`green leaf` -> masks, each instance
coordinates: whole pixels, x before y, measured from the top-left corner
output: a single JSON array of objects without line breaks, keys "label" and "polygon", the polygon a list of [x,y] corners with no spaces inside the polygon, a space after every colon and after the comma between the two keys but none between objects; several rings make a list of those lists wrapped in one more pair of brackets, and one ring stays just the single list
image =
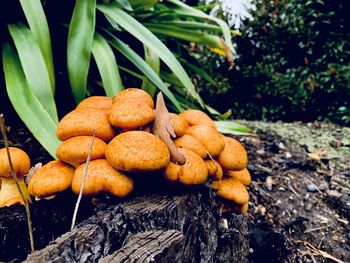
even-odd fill
[{"label": "green leaf", "polygon": [[[161,74],[160,73],[160,60],[158,56],[150,49],[146,46],[144,45],[145,60],[148,65],[154,70],[157,75]],[[155,94],[156,90],[156,86],[153,85],[151,81],[149,81],[147,77],[144,77],[142,83],[142,89],[146,91],[153,97]]]},{"label": "green leaf", "polygon": [[241,124],[231,121],[214,121],[219,131],[223,133],[230,134],[238,134],[236,135],[250,134],[251,136],[252,132],[251,129]]},{"label": "green leaf", "polygon": [[208,15],[202,11],[187,5],[179,0],[165,0],[165,2],[168,2],[176,6],[173,10],[175,12],[181,15],[196,17],[213,21],[218,24],[221,28],[224,36],[225,42],[227,46],[231,51],[231,52],[235,54],[235,51],[231,40],[232,38],[230,29],[226,22],[218,18]]},{"label": "green leaf", "polygon": [[[173,26],[184,29],[186,28],[194,30],[217,31],[222,32],[221,28],[218,26],[206,23],[201,22],[191,21],[173,20],[174,21],[169,20],[171,21],[163,21],[162,20],[161,25],[168,26]],[[150,26],[159,25],[159,23],[153,23],[145,23],[143,24],[147,27]]]},{"label": "green leaf", "polygon": [[182,109],[178,102],[170,90],[165,86],[163,82],[160,78],[155,72],[140,56],[127,45],[123,42],[117,38],[112,35],[109,36],[111,36],[111,40],[109,41],[110,45],[114,47],[136,66],[154,85],[159,88],[160,92],[161,90],[165,96],[168,97],[171,102],[175,105],[177,109],[181,111]]},{"label": "green leaf", "polygon": [[3,66],[5,78],[7,92],[11,102],[17,113],[34,136],[53,158],[56,158],[55,154],[56,150],[60,143],[56,136],[56,125],[49,115],[44,109],[40,102],[36,97],[29,86],[20,63],[18,56],[13,48],[6,42],[3,46]]},{"label": "green leaf", "polygon": [[107,15],[117,23],[128,32],[139,40],[153,51],[177,76],[192,96],[203,106],[203,102],[202,100],[195,90],[193,85],[189,77],[179,62],[168,48],[151,32],[139,22],[119,8],[114,5],[98,5],[97,7],[99,11],[100,11]]},{"label": "green leaf", "polygon": [[169,37],[176,38],[200,44],[203,44],[212,47],[218,48],[224,51],[226,49],[225,48],[222,41],[219,36],[209,34],[195,30],[185,29],[179,27],[168,25],[159,24],[155,25],[147,25],[147,28],[152,32],[158,35],[161,35]]},{"label": "green leaf", "polygon": [[10,24],[8,26],[10,33],[12,37],[18,53],[20,60],[22,66],[29,85],[33,92],[50,116],[55,123],[59,122],[58,121],[57,112],[50,80],[43,56],[41,52],[37,42],[33,34],[27,27],[22,24],[16,25]]},{"label": "green leaf", "polygon": [[111,48],[105,39],[99,33],[95,33],[93,41],[92,49],[92,53],[95,60],[100,73],[103,85],[107,96],[112,97],[116,94],[124,89],[119,72],[115,57],[113,52]]},{"label": "green leaf", "polygon": [[133,11],[133,9],[129,2],[130,1],[124,0],[116,0],[117,4],[118,2],[120,6],[129,11]]},{"label": "green leaf", "polygon": [[71,88],[76,102],[79,102],[85,98],[88,74],[90,63],[91,50],[95,28],[96,12],[96,0],[76,0],[76,2],[69,28],[67,48],[67,66]]},{"label": "green leaf", "polygon": [[42,5],[40,0],[19,0],[27,20],[30,28],[35,37],[40,49],[44,59],[45,63],[50,79],[51,87],[54,94],[55,92],[55,80],[53,59],[51,47],[51,42],[48,24]]}]

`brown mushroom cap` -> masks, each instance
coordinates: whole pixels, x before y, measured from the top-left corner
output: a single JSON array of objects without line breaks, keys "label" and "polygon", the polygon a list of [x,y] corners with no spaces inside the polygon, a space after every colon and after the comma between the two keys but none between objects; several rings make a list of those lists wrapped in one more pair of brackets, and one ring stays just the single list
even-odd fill
[{"label": "brown mushroom cap", "polygon": [[148,104],[143,101],[137,101],[131,100],[133,101],[117,101],[113,103],[112,109],[109,118],[110,123],[114,126],[120,128],[124,130],[130,130],[145,126],[154,120],[155,116],[152,108]]},{"label": "brown mushroom cap", "polygon": [[43,197],[50,196],[63,191],[69,188],[71,184],[75,168],[65,163],[58,160],[55,160],[50,162],[45,165],[34,174],[31,179],[28,186],[28,190],[30,195],[38,197]]},{"label": "brown mushroom cap", "polygon": [[229,200],[233,201],[238,204],[243,205],[249,202],[249,194],[246,188],[241,182],[236,179],[232,178],[228,178],[230,179],[224,179],[220,181],[215,181],[212,183],[212,187],[217,190],[218,190],[217,194],[222,197]]},{"label": "brown mushroom cap", "polygon": [[[13,167],[16,174],[18,178],[22,178],[29,171],[30,167],[30,159],[28,155],[22,150],[18,148],[14,147],[9,147],[9,150]],[[7,178],[12,178],[11,171],[6,148],[2,148],[1,150],[0,148],[0,177]]]},{"label": "brown mushroom cap", "polygon": [[[74,166],[74,164],[80,164],[86,162],[90,149],[91,142],[93,137],[91,136],[77,136],[68,139],[60,144],[56,151],[56,156],[61,160]],[[90,160],[99,159],[105,159],[105,153],[107,145],[104,141],[98,138],[95,138],[90,156]]]},{"label": "brown mushroom cap", "polygon": [[[118,197],[123,197],[129,194],[133,189],[133,180],[121,172],[116,170],[112,167],[109,164],[105,159],[100,159],[89,162],[86,180],[84,184],[83,195],[93,195],[98,194],[103,192],[107,192],[112,194]],[[72,189],[75,194],[79,194],[85,170],[85,164],[82,164],[76,169],[72,183]]]},{"label": "brown mushroom cap", "polygon": [[111,109],[112,105],[112,98],[105,96],[93,96],[89,97],[80,102],[76,108],[77,109],[89,108],[101,110],[107,110]]},{"label": "brown mushroom cap", "polygon": [[212,128],[216,130],[217,128],[215,124],[207,114],[199,110],[189,109],[191,110],[187,110],[180,113],[179,116],[188,121],[188,125],[192,126],[197,125],[204,125]]},{"label": "brown mushroom cap", "polygon": [[86,108],[87,109],[77,109],[72,111],[65,116],[59,123],[57,127],[56,134],[59,140],[63,141],[68,139],[72,137],[85,135],[88,136],[92,136],[95,128],[97,131],[95,136],[107,142],[114,138],[116,134],[114,129],[109,122],[109,111],[103,110],[90,109]]},{"label": "brown mushroom cap", "polygon": [[229,170],[225,171],[225,176],[239,180],[242,184],[246,186],[250,185],[251,181],[251,176],[247,168],[242,169],[244,170],[239,171],[235,171]]},{"label": "brown mushroom cap", "polygon": [[223,139],[218,132],[214,129],[208,126],[204,125],[195,125],[190,127],[186,130],[186,134],[190,135],[198,139],[203,145],[211,156],[214,157],[218,156],[221,153],[225,146],[225,143]]},{"label": "brown mushroom cap", "polygon": [[170,160],[170,154],[168,149],[164,142],[154,135],[144,131],[129,131],[121,134],[117,136],[108,144],[106,152],[106,158],[112,167],[119,170],[133,172],[143,172],[158,170],[167,166]]},{"label": "brown mushroom cap", "polygon": [[240,142],[232,138],[228,137],[224,137],[225,147],[224,149],[217,158],[219,162],[224,170],[229,170],[238,171],[243,169],[246,167],[248,160],[247,153],[245,149]]},{"label": "brown mushroom cap", "polygon": [[221,180],[223,176],[223,172],[222,168],[218,162],[214,162],[213,160],[205,160],[205,163],[207,167],[208,171],[208,175],[213,177],[216,180]]},{"label": "brown mushroom cap", "polygon": [[170,113],[170,117],[173,125],[174,131],[176,136],[179,137],[185,134],[185,132],[188,127],[188,122],[183,118],[176,114],[172,113]]},{"label": "brown mushroom cap", "polygon": [[129,88],[122,91],[115,95],[115,96],[113,99],[113,103],[120,102],[126,102],[124,101],[130,102],[134,101],[139,102],[143,102],[147,104],[153,109],[154,107],[154,102],[152,98],[148,93],[141,89],[135,88]]},{"label": "brown mushroom cap", "polygon": [[174,142],[177,148],[185,148],[191,150],[199,155],[203,159],[207,157],[207,153],[206,149],[200,141],[194,137],[186,134],[176,139]]},{"label": "brown mushroom cap", "polygon": [[186,159],[186,163],[184,165],[180,165],[170,162],[166,168],[163,173],[165,178],[171,181],[178,181],[186,185],[194,185],[201,184],[206,181],[208,174],[208,170],[202,158],[197,154],[187,149],[181,149],[180,152],[184,155]]}]

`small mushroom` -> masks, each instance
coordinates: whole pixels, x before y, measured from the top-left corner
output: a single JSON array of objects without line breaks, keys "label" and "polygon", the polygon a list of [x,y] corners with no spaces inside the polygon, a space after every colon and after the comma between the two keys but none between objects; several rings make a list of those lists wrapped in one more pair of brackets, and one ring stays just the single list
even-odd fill
[{"label": "small mushroom", "polygon": [[[84,185],[83,191],[83,195],[95,195],[104,192],[110,193],[115,196],[120,197],[124,197],[128,195],[133,189],[134,185],[133,180],[121,172],[116,170],[112,167],[109,164],[105,159],[101,159],[95,160],[89,162],[86,178]],[[75,194],[79,194],[85,170],[85,164],[82,164],[76,169],[72,183],[72,189]]]},{"label": "small mushroom", "polygon": [[225,176],[239,180],[242,184],[246,186],[250,185],[251,181],[251,176],[247,168],[244,168],[244,169],[240,171],[236,171],[230,170],[225,171]]},{"label": "small mushroom", "polygon": [[164,176],[167,180],[175,182],[176,181],[186,185],[196,185],[201,184],[205,182],[208,176],[208,170],[203,160],[199,155],[192,151],[187,149],[180,149],[181,153],[185,156],[187,162],[183,165],[179,165],[172,162],[169,163],[163,172]]},{"label": "small mushroom", "polygon": [[120,92],[114,96],[113,100],[113,104],[118,102],[126,102],[124,101],[130,102],[134,101],[135,102],[142,102],[148,104],[153,110],[154,106],[154,102],[152,98],[148,93],[141,89],[135,88],[129,88]]},{"label": "small mushroom", "polygon": [[212,128],[216,130],[217,128],[215,124],[207,114],[199,110],[189,109],[191,110],[187,110],[180,113],[179,116],[188,121],[188,125],[192,126],[197,125],[204,125]]},{"label": "small mushroom", "polygon": [[[77,136],[68,139],[60,144],[56,151],[56,156],[62,161],[70,164],[74,166],[78,166],[82,163],[86,162],[90,149],[91,139],[92,141],[92,136]],[[105,153],[107,145],[104,141],[98,138],[95,138],[94,142],[90,156],[90,160],[101,159],[105,158]]]},{"label": "small mushroom", "polygon": [[223,176],[223,172],[222,168],[218,162],[214,162],[213,160],[205,160],[205,163],[207,167],[208,171],[208,175],[213,177],[216,180],[221,180]]},{"label": "small mushroom", "polygon": [[176,137],[179,137],[184,135],[186,130],[188,127],[188,122],[183,118],[176,114],[172,113],[170,113],[171,122],[172,122],[174,130]]},{"label": "small mushroom", "polygon": [[167,166],[170,160],[170,154],[167,147],[163,141],[154,135],[144,131],[132,131],[128,132],[125,132],[117,136],[109,143],[105,154],[107,160],[113,168],[120,170],[131,172],[145,172],[159,170]]},{"label": "small mushroom", "polygon": [[[6,148],[2,148],[0,151],[0,176],[1,180],[0,199],[0,207],[10,206],[17,204],[23,204],[22,198],[18,190],[16,183],[13,179],[9,162]],[[9,147],[9,150],[14,171],[18,179],[19,185],[25,198],[28,203],[32,202],[23,178],[25,174],[27,174],[30,169],[30,161],[29,157],[23,150],[13,147]]]},{"label": "small mushroom", "polygon": [[84,109],[89,108],[101,110],[110,110],[112,106],[112,98],[105,96],[93,96],[89,97],[80,102],[76,108],[77,109]]},{"label": "small mushroom", "polygon": [[232,138],[228,137],[223,137],[225,143],[225,147],[224,149],[220,154],[217,159],[218,161],[221,165],[224,170],[228,170],[239,171],[245,168],[247,164],[248,160],[247,153],[245,149],[240,142]]},{"label": "small mushroom", "polygon": [[59,140],[63,141],[68,139],[72,137],[85,135],[88,136],[92,136],[96,128],[96,132],[95,136],[107,142],[114,138],[116,134],[114,129],[109,122],[109,111],[105,110],[99,110],[88,108],[83,109],[77,109],[72,111],[62,118],[57,127],[56,134]]},{"label": "small mushroom", "polygon": [[236,179],[232,178],[228,178],[230,179],[224,179],[220,181],[215,181],[212,183],[212,187],[217,190],[219,190],[217,192],[218,196],[225,198],[225,199],[230,200],[236,203],[236,204],[243,205],[249,202],[249,194],[246,188],[241,182]]},{"label": "small mushroom", "polygon": [[45,165],[34,174],[31,179],[28,186],[29,194],[38,198],[44,197],[50,197],[64,191],[70,187],[74,173],[75,169],[70,165],[58,160],[53,160],[55,161],[51,161]]},{"label": "small mushroom", "polygon": [[198,154],[201,158],[205,159],[207,156],[207,151],[203,144],[197,139],[195,137],[186,134],[176,139],[174,142],[177,148],[185,148],[190,150]]},{"label": "small mushroom", "polygon": [[148,104],[143,101],[139,101],[133,100],[130,101],[124,100],[120,101],[114,101],[109,118],[110,123],[115,127],[120,128],[124,130],[134,130],[147,125],[153,121],[154,121],[155,115],[152,108]]},{"label": "small mushroom", "polygon": [[204,125],[195,125],[190,127],[186,130],[186,134],[194,137],[198,139],[203,145],[211,156],[214,157],[218,156],[223,150],[225,146],[225,143],[222,137],[216,130],[208,126]]}]

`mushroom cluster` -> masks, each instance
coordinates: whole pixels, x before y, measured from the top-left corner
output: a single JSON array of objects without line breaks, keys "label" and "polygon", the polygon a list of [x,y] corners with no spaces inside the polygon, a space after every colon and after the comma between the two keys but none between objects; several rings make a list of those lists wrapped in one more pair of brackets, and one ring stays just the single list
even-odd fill
[{"label": "mushroom cluster", "polygon": [[[212,181],[212,187],[217,190],[217,195],[234,202],[240,212],[245,213],[248,207],[249,196],[246,186],[250,184],[251,178],[246,166],[248,161],[247,154],[243,146],[236,140],[219,133],[215,124],[207,114],[198,110],[187,110],[178,114],[168,113],[162,98],[158,94],[156,108],[153,99],[143,89],[129,88],[117,94],[113,99],[102,96],[95,96],[85,99],[72,111],[62,118],[57,127],[56,132],[58,139],[62,141],[56,152],[57,160],[49,162],[33,174],[29,182],[27,196],[30,201],[29,194],[37,198],[48,198],[70,188],[75,194],[79,194],[85,171],[85,163],[90,155],[90,160],[86,175],[86,180],[83,190],[83,195],[93,195],[105,192],[118,197],[125,197],[133,191],[134,183],[132,177],[134,173],[147,173],[160,170],[166,180],[186,185],[197,185],[205,183],[209,175]],[[6,157],[0,149],[0,175],[3,181],[0,196],[0,207],[9,204],[4,198],[5,192],[11,185],[9,169],[2,160]],[[17,157],[28,161],[21,167],[16,164],[17,155],[24,154],[12,148],[15,169],[20,182],[25,185],[21,179],[28,171],[30,166],[29,157]],[[20,203],[18,196],[10,198]],[[90,147],[94,135],[94,143]]]}]

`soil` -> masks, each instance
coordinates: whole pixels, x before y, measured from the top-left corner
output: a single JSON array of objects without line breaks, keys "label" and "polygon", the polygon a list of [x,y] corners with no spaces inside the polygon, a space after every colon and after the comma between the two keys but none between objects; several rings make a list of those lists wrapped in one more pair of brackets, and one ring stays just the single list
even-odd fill
[{"label": "soil", "polygon": [[[248,167],[251,173],[253,181],[249,189],[251,195],[248,215],[250,240],[249,258],[250,262],[333,262],[337,260],[346,262],[350,262],[350,173],[349,165],[350,161],[350,129],[322,123],[305,124],[297,123],[292,124],[255,122],[242,122],[254,129],[256,136],[241,136],[237,137],[247,149],[250,161]],[[18,146],[25,150],[31,157],[32,165],[41,162],[46,163],[51,158],[23,126],[16,123],[14,127],[10,127],[8,135],[12,146]],[[58,232],[50,236],[51,241],[62,233]],[[90,207],[87,216],[96,210]],[[0,147],[3,147],[1,139]]]}]

